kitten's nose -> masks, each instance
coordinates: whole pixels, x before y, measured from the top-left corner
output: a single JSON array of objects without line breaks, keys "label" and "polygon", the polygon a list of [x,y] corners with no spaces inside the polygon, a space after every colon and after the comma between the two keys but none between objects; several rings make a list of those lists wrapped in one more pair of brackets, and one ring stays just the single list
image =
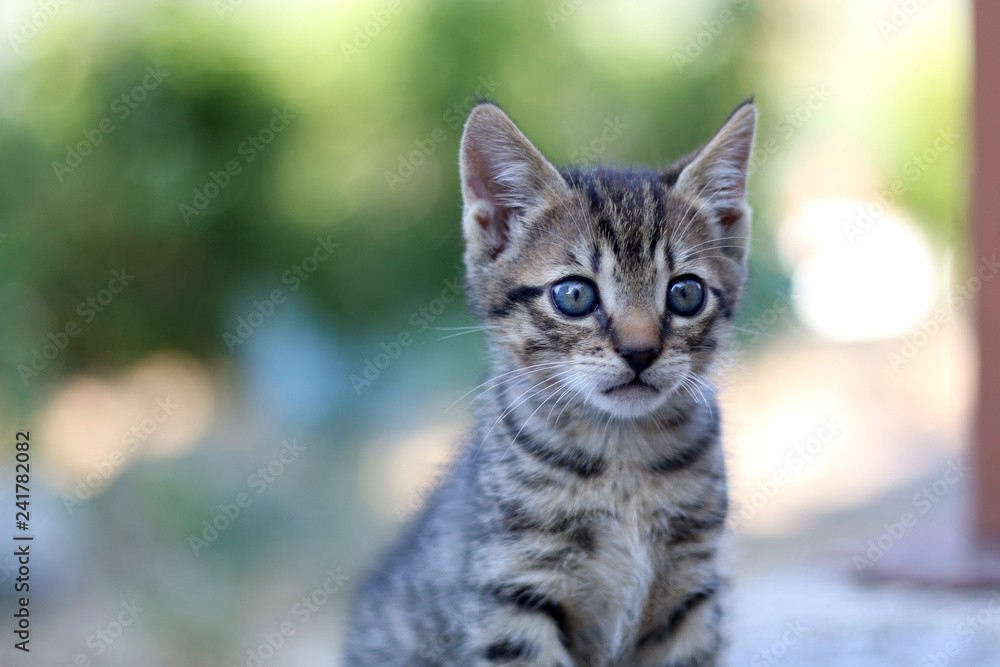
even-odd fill
[{"label": "kitten's nose", "polygon": [[660,323],[652,314],[638,310],[619,315],[613,327],[613,335],[614,349],[633,370],[637,375],[649,367],[659,355],[661,351],[660,339],[661,333]]},{"label": "kitten's nose", "polygon": [[660,348],[655,349],[635,350],[616,350],[637,375],[649,367],[660,354]]}]

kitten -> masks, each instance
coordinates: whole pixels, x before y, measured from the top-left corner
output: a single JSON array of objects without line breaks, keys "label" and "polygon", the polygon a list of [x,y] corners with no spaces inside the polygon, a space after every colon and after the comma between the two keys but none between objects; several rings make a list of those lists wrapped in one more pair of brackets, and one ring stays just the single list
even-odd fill
[{"label": "kitten", "polygon": [[709,377],[714,353],[724,339],[746,276],[750,218],[745,189],[756,121],[756,108],[750,100],[738,107],[714,137],[696,152],[661,170],[601,167],[557,171],[497,106],[485,102],[473,108],[464,131],[460,153],[465,259],[472,302],[486,326],[494,373],[474,437],[461,452],[452,473],[363,588],[352,619],[345,663],[350,666],[485,665],[692,667],[719,665],[721,607],[717,551],[727,512],[727,491],[717,403]]}]

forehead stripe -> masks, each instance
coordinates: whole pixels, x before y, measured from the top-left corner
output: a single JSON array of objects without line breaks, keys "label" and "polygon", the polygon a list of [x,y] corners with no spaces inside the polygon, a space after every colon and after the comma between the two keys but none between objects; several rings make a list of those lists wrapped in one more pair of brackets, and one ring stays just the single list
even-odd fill
[{"label": "forehead stripe", "polygon": [[601,260],[601,250],[599,245],[596,242],[592,244],[591,265],[592,270],[595,275],[600,272]]}]

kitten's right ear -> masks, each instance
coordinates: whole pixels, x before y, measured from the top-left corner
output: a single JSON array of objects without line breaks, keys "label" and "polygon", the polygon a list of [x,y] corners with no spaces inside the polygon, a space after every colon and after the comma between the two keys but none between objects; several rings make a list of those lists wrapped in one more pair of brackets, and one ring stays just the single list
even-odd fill
[{"label": "kitten's right ear", "polygon": [[460,149],[460,171],[464,204],[463,229],[466,244],[479,255],[486,254],[492,259],[499,255],[520,232],[520,227],[529,212],[543,204],[546,199],[560,193],[566,186],[558,171],[524,135],[500,108],[490,103],[481,103],[472,110],[465,126]]}]

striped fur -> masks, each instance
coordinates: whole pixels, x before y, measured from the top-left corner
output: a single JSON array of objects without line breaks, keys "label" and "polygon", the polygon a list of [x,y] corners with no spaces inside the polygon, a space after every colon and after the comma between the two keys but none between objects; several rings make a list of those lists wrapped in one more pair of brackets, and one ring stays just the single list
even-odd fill
[{"label": "striped fur", "polygon": [[[346,664],[353,666],[482,665],[705,667],[719,664],[722,579],[716,558],[727,510],[726,478],[715,394],[709,378],[715,350],[723,343],[745,279],[750,217],[744,192],[757,112],[750,102],[741,105],[708,144],[664,170],[601,167],[560,171],[551,165],[498,107],[487,103],[473,109],[463,137],[461,157],[467,271],[473,304],[488,329],[493,373],[475,434],[462,451],[453,472],[363,587],[352,618]],[[568,277],[584,277],[598,286],[599,306],[592,314],[574,318],[560,313],[549,294],[552,284]],[[695,275],[705,286],[705,305],[685,318],[668,311],[665,297],[672,277]],[[635,367],[626,362],[641,352],[647,363]]]}]

